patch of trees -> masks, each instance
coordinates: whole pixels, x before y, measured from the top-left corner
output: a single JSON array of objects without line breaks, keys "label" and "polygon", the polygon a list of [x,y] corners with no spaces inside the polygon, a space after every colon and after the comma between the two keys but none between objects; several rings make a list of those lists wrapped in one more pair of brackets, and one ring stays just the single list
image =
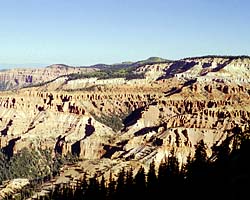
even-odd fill
[{"label": "patch of trees", "polygon": [[52,150],[47,149],[43,150],[42,149],[38,150],[33,149],[29,149],[25,147],[11,157],[7,157],[1,150],[0,153],[0,185],[4,180],[8,180],[16,178],[27,178],[38,184],[48,180],[54,176],[58,175],[60,168],[65,164],[74,163],[77,159],[76,157],[70,154],[66,156],[57,155],[54,157],[52,157]]},{"label": "patch of trees", "polygon": [[121,78],[125,78],[126,80],[137,79],[141,79],[145,78],[145,73],[136,73],[135,70],[141,66],[158,64],[167,63],[171,61],[157,57],[150,57],[148,59],[136,62],[126,62],[118,64],[108,65],[103,64],[99,64],[91,66],[89,67],[97,68],[100,70],[98,71],[82,74],[77,74],[79,73],[69,75],[69,80],[73,80],[81,78],[90,78],[95,77],[99,79]]},{"label": "patch of trees", "polygon": [[101,114],[103,115],[98,116],[93,112],[91,112],[91,114],[95,119],[96,120],[107,126],[111,128],[116,132],[120,131],[123,127],[124,129],[124,121],[128,115],[129,116],[132,112],[131,109],[127,109],[129,110],[123,113],[117,114],[118,113],[113,113],[109,115]]},{"label": "patch of trees", "polygon": [[122,118],[121,120],[120,116],[113,114],[115,115],[109,115],[111,116],[105,115],[101,115],[100,117],[96,116],[95,117],[96,120],[102,123],[111,128],[115,131],[118,131],[122,129],[123,127]]},{"label": "patch of trees", "polygon": [[135,70],[135,68],[129,67],[127,68],[123,68],[119,69],[115,68],[109,68],[98,71],[91,72],[87,73],[77,73],[68,75],[68,80],[74,80],[84,78],[93,78],[104,79],[121,78],[125,78],[126,80],[137,79],[141,79],[145,78],[144,75],[144,73],[136,73],[132,70]]}]

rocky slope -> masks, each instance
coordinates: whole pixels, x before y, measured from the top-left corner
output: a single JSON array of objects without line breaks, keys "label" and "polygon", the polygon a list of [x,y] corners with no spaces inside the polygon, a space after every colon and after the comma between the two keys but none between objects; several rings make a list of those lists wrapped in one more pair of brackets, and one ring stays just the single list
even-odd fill
[{"label": "rocky slope", "polygon": [[242,132],[249,130],[250,114],[249,98],[250,94],[250,57],[209,57],[188,58],[177,61],[171,61],[147,64],[134,68],[134,73],[144,73],[146,78],[128,80],[124,78],[102,79],[94,78],[70,79],[66,76],[38,87],[33,87],[12,91],[1,92],[0,99],[0,122],[1,140],[0,147],[6,153],[11,155],[26,146],[33,148],[53,148],[55,153],[64,154],[70,152],[79,156],[83,161],[79,162],[77,167],[86,170],[90,173],[98,172],[108,175],[110,170],[117,171],[123,167],[132,166],[136,168],[143,164],[146,168],[153,159],[158,164],[174,147],[180,162],[185,162],[187,156],[193,153],[197,142],[203,139],[208,147],[207,154],[212,155],[212,145],[219,145],[227,137],[233,137],[235,127],[239,127]]},{"label": "rocky slope", "polygon": [[98,69],[93,68],[89,68],[71,67],[66,65],[58,64],[54,64],[56,65],[52,65],[45,68],[30,68],[16,69],[4,70],[0,71],[0,90],[3,90],[16,89],[33,85],[41,84],[55,79],[61,76],[70,74],[75,73],[84,73],[94,71]]},{"label": "rocky slope", "polygon": [[[75,77],[82,76],[87,73],[92,73],[101,70],[116,70],[128,68],[136,68],[147,64],[162,63],[168,62],[168,60],[157,57],[150,57],[148,59],[136,62],[124,62],[111,65],[102,64],[98,64],[90,66],[75,67],[62,64],[54,64],[44,68],[24,68],[5,70],[0,70],[0,90],[4,90],[19,89],[25,87],[35,86],[39,86],[47,83],[52,82],[62,76],[63,83],[68,80],[75,79]],[[70,77],[64,77],[70,74]]]}]

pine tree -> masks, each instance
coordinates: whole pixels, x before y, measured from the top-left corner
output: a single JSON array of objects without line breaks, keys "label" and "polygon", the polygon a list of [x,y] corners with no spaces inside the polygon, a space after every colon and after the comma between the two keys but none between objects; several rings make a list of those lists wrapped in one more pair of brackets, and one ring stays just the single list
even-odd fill
[{"label": "pine tree", "polygon": [[85,194],[85,198],[86,200],[88,199],[92,200],[93,199],[98,199],[99,197],[99,183],[97,179],[97,174],[94,175],[94,176],[89,179],[89,184]]},{"label": "pine tree", "polygon": [[145,171],[143,167],[141,167],[138,171],[136,175],[135,176],[135,180],[134,178],[135,184],[135,197],[145,198],[146,184],[145,175]]},{"label": "pine tree", "polygon": [[250,159],[249,155],[250,149],[250,140],[247,138],[242,137],[241,139],[239,148],[233,150],[233,151],[230,157],[230,161],[228,174],[229,180],[228,182],[230,183],[229,187],[228,187],[230,191],[229,192],[231,198],[236,199],[245,199],[247,198],[245,197],[249,195],[250,177]]},{"label": "pine tree", "polygon": [[153,194],[156,193],[157,187],[157,178],[155,168],[155,163],[153,160],[150,164],[149,170],[147,176],[147,190],[149,194],[149,195],[153,197]]},{"label": "pine tree", "polygon": [[124,191],[125,189],[124,195],[125,199],[128,199],[133,197],[134,191],[134,181],[133,174],[133,170],[131,167],[126,173],[125,182]]},{"label": "pine tree", "polygon": [[233,137],[233,149],[238,149],[240,146],[241,142],[244,138],[244,135],[241,133],[243,133],[241,127],[240,128],[238,124],[236,124],[236,126],[232,129]]},{"label": "pine tree", "polygon": [[112,176],[112,173],[110,172],[109,182],[108,186],[108,190],[107,199],[109,200],[113,200],[115,195],[115,188],[116,184]]},{"label": "pine tree", "polygon": [[207,161],[207,159],[206,146],[203,140],[200,140],[196,146],[195,154],[194,156],[194,160],[195,164],[202,166],[206,165]]},{"label": "pine tree", "polygon": [[206,146],[203,140],[202,140],[198,142],[196,146],[194,158],[189,167],[189,173],[188,171],[189,177],[188,176],[189,180],[190,187],[195,188],[196,188],[197,192],[192,195],[197,198],[205,192],[206,192],[206,188],[209,188],[210,182],[210,169],[208,159],[206,152]]},{"label": "pine tree", "polygon": [[123,168],[118,175],[116,190],[116,199],[120,199],[120,200],[124,199],[125,185],[125,171]]},{"label": "pine tree", "polygon": [[166,188],[167,180],[167,160],[165,156],[164,159],[163,158],[159,166],[158,173],[158,182],[159,190],[164,192],[165,186]]},{"label": "pine tree", "polygon": [[55,185],[55,187],[52,193],[52,198],[53,200],[57,200],[60,199],[61,193],[59,187],[59,185]]},{"label": "pine tree", "polygon": [[[222,143],[220,146],[214,146],[213,149],[213,158],[215,158],[215,162],[213,164],[212,162],[213,172],[211,175],[211,181],[213,185],[215,193],[216,193],[220,194],[223,186],[226,189],[229,182],[228,175],[229,171],[230,153],[231,152],[230,147],[230,143],[232,142],[232,138],[231,137],[227,137]],[[221,196],[220,198],[225,200],[225,196]]]},{"label": "pine tree", "polygon": [[176,177],[179,175],[179,163],[177,158],[176,158],[174,150],[172,150],[168,157],[167,162],[166,171],[167,177],[171,178]]},{"label": "pine tree", "polygon": [[[183,188],[183,181],[182,177],[183,177],[180,173],[180,167],[179,162],[176,156],[174,148],[170,153],[167,160],[166,175],[167,175],[166,186],[171,192],[169,196],[173,198],[176,196],[177,189],[180,190],[184,189]],[[179,194],[179,198],[180,196],[182,194]]]},{"label": "pine tree", "polygon": [[60,200],[64,200],[73,199],[73,193],[72,189],[66,186],[67,187],[63,188],[63,191],[60,197]]},{"label": "pine tree", "polygon": [[84,192],[84,191],[82,187],[82,183],[83,179],[82,181],[77,181],[76,190],[75,188],[74,195],[74,200],[79,200],[83,198]]},{"label": "pine tree", "polygon": [[83,194],[87,191],[88,187],[87,176],[86,172],[84,172],[83,179],[82,180],[81,187],[83,191]]},{"label": "pine tree", "polygon": [[106,198],[107,192],[105,180],[104,176],[103,175],[100,183],[100,199],[105,200]]}]

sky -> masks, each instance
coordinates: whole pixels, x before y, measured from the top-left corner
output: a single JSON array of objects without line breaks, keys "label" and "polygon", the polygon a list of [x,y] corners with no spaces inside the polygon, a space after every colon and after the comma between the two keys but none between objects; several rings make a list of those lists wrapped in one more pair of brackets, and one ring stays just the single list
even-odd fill
[{"label": "sky", "polygon": [[244,0],[0,0],[0,68],[12,67],[39,66],[60,63],[77,66],[90,65],[100,63],[117,63],[125,61],[138,61],[154,56],[162,57],[168,59],[178,59],[186,57],[209,55],[250,55],[250,0]]}]

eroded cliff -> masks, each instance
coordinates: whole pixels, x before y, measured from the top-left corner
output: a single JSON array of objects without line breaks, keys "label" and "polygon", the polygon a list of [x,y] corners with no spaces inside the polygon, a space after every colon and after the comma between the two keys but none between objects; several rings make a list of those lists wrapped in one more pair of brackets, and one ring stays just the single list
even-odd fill
[{"label": "eroded cliff", "polygon": [[191,58],[178,61],[140,66],[134,70],[146,73],[144,79],[127,80],[123,78],[102,80],[95,78],[89,78],[70,80],[65,77],[39,87],[29,88],[13,91],[2,92],[0,99],[0,109],[1,147],[5,153],[11,155],[26,146],[33,148],[52,148],[54,153],[65,154],[70,152],[85,160],[80,164],[81,167],[90,171],[101,171],[118,170],[125,166],[132,166],[137,167],[141,164],[147,166],[154,159],[158,164],[174,147],[180,162],[185,162],[187,156],[193,153],[197,142],[203,139],[208,147],[207,154],[212,154],[212,146],[219,145],[226,137],[231,137],[235,134],[232,130],[236,127],[243,132],[249,129],[250,115],[249,97],[250,93],[250,79],[249,58]]},{"label": "eroded cliff", "polygon": [[88,68],[72,67],[65,65],[59,64],[55,64],[44,68],[27,68],[13,69],[0,71],[0,90],[5,90],[16,89],[29,86],[42,84],[46,82],[51,81],[61,76],[70,74],[75,73],[73,74],[92,72],[98,70],[94,68]]}]

